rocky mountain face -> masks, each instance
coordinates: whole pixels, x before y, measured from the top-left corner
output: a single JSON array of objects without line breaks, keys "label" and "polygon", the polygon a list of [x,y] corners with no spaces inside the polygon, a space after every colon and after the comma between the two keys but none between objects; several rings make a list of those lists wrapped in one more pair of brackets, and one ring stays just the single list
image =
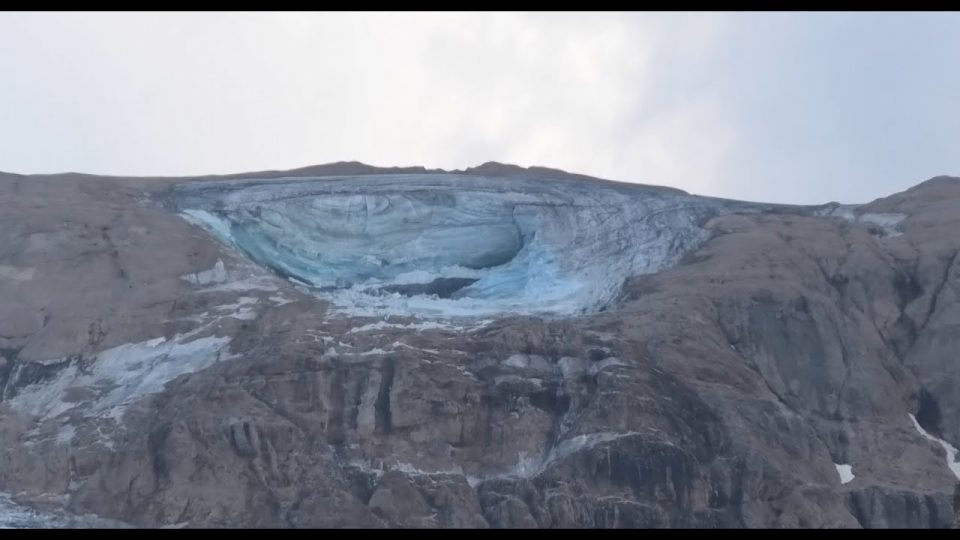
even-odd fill
[{"label": "rocky mountain face", "polygon": [[0,175],[0,493],[0,524],[19,526],[250,527],[957,527],[960,510],[960,178],[939,177],[865,205],[782,206],[708,199],[665,188],[613,183],[555,171],[490,164],[464,171],[384,170],[348,163],[293,171],[199,178],[136,178]]}]

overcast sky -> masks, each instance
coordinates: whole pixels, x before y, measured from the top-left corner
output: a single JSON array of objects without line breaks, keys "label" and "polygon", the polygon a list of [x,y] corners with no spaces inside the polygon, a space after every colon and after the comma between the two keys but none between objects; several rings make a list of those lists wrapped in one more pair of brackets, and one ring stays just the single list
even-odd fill
[{"label": "overcast sky", "polygon": [[357,160],[376,165],[462,168],[490,161],[549,166],[617,180],[675,186],[698,194],[779,202],[866,202],[941,174],[960,174],[960,13],[725,13],[539,14],[121,13],[58,14],[0,13],[0,170],[21,173],[81,172],[120,175],[190,175],[290,168],[335,161]]}]

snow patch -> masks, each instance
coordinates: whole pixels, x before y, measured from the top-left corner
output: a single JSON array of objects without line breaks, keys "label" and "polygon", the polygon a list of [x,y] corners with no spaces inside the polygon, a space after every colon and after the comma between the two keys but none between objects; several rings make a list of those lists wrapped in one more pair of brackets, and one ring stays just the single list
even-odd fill
[{"label": "snow patch", "polygon": [[[376,348],[361,352],[357,352],[343,353],[347,355],[352,355],[362,357],[388,354],[393,351],[393,349],[387,350],[378,347]],[[331,351],[335,354],[332,356],[336,356],[336,350]]]},{"label": "snow patch", "polygon": [[271,302],[278,306],[280,306],[295,302],[296,301],[287,298],[280,295],[273,295],[268,298]]},{"label": "snow patch", "polygon": [[[95,358],[83,365],[79,359],[73,359],[51,379],[40,381],[23,388],[19,394],[8,401],[15,410],[43,419],[55,418],[69,411],[81,412],[84,416],[119,419],[127,406],[147,395],[161,392],[167,383],[181,375],[198,371],[230,357],[225,348],[231,339],[212,336],[190,340],[188,335],[180,335],[171,340],[159,338],[139,343],[121,345],[98,353]],[[70,399],[71,391],[89,393],[89,397],[80,400]],[[68,432],[63,437],[67,443],[73,434]]]},{"label": "snow patch", "polygon": [[851,222],[856,220],[855,209],[859,206],[855,205],[830,204],[814,212],[814,216],[827,217],[837,217]]},{"label": "snow patch", "polygon": [[40,511],[15,502],[9,494],[0,493],[0,529],[62,529],[85,528],[133,528],[128,524],[92,515],[75,515],[62,511]]},{"label": "snow patch", "polygon": [[592,362],[586,358],[567,357],[563,357],[557,362],[563,376],[568,378],[585,372],[592,376],[594,376],[611,367],[629,366],[616,357],[608,357],[598,362]]},{"label": "snow patch", "polygon": [[544,469],[542,461],[533,456],[531,456],[526,452],[520,452],[518,455],[518,461],[505,476],[510,477],[531,478],[541,473]]},{"label": "snow patch", "polygon": [[563,459],[581,451],[592,448],[599,445],[615,441],[623,438],[641,435],[639,432],[629,431],[631,432],[601,432],[579,435],[562,441],[555,446],[550,452],[542,467],[544,468],[551,463]]},{"label": "snow patch", "polygon": [[179,318],[182,320],[194,322],[202,325],[197,329],[191,333],[197,333],[207,328],[212,324],[226,318],[231,318],[239,320],[253,320],[257,318],[258,312],[255,307],[260,301],[257,297],[238,297],[235,302],[228,304],[223,304],[212,307],[211,311],[207,311],[197,314]]},{"label": "snow patch", "polygon": [[447,475],[463,475],[463,471],[461,467],[458,466],[452,469],[442,470],[435,470],[431,471],[420,469],[408,463],[401,462],[397,464],[396,470],[411,476],[424,476]]},{"label": "snow patch", "polygon": [[526,355],[518,354],[514,354],[509,357],[504,363],[506,366],[518,368],[526,368],[529,364],[529,360]]},{"label": "snow patch", "polygon": [[219,259],[212,269],[191,274],[181,277],[194,285],[204,286],[227,282],[228,276],[223,261]]},{"label": "snow patch", "polygon": [[76,433],[76,430],[74,426],[67,423],[58,430],[56,438],[56,442],[61,445],[66,445],[70,443],[73,439]]},{"label": "snow patch", "polygon": [[267,292],[274,292],[280,290],[275,281],[276,277],[270,277],[254,277],[236,280],[231,280],[224,283],[204,288],[199,292],[244,292],[257,290]]},{"label": "snow patch", "polygon": [[632,431],[628,432],[600,432],[580,435],[561,441],[552,447],[545,458],[539,459],[524,452],[518,453],[518,461],[505,473],[473,479],[471,486],[493,479],[517,477],[524,478],[533,478],[540,475],[552,464],[584,450],[590,449],[599,445],[609,443],[623,438],[642,435],[638,432]]},{"label": "snow patch", "polygon": [[841,484],[846,484],[853,480],[855,476],[852,471],[852,466],[848,464],[834,464],[838,474],[840,478]]},{"label": "snow patch", "polygon": [[960,462],[957,461],[958,450],[948,442],[927,433],[920,425],[913,414],[909,414],[911,420],[916,430],[925,438],[938,443],[944,448],[946,455],[946,462],[948,467],[955,476],[960,480]]},{"label": "snow patch", "polygon": [[54,521],[54,517],[50,515],[45,515],[35,511],[27,507],[20,505],[13,501],[9,495],[0,493],[0,529],[12,529],[45,528],[49,527]]},{"label": "snow patch", "polygon": [[627,366],[626,364],[615,357],[608,357],[590,366],[588,372],[591,376],[595,376],[605,369],[612,367]]},{"label": "snow patch", "polygon": [[395,462],[391,464],[378,460],[374,463],[367,459],[353,459],[348,462],[348,466],[355,468],[372,475],[378,478],[387,472],[395,471],[403,473],[409,476],[426,476],[449,475],[463,475],[465,471],[459,466],[444,470],[427,470],[421,469],[407,462]]},{"label": "snow patch", "polygon": [[[439,350],[435,349],[426,349],[412,346],[405,343],[399,341],[395,341],[391,346],[395,349],[400,347],[424,352],[431,354],[436,355],[440,354]],[[460,352],[459,350],[454,352]]]},{"label": "snow patch", "polygon": [[346,333],[350,334],[359,333],[388,329],[398,329],[407,331],[412,330],[449,329],[460,327],[435,321],[428,321],[404,324],[393,323],[389,323],[385,321],[380,321],[353,328]]},{"label": "snow patch", "polygon": [[899,224],[907,217],[906,214],[896,213],[865,213],[857,216],[855,211],[860,206],[856,205],[831,205],[814,212],[814,215],[828,217],[837,217],[853,223],[870,224],[878,226],[884,237],[894,237],[902,235],[902,231],[899,230]]},{"label": "snow patch", "polygon": [[544,356],[536,355],[530,355],[517,353],[512,355],[505,360],[504,365],[519,369],[530,369],[544,371],[551,371],[554,369]]},{"label": "snow patch", "polygon": [[219,312],[227,312],[223,317],[234,318],[240,320],[254,320],[257,316],[257,311],[250,306],[258,304],[259,299],[255,297],[250,297],[244,296],[237,298],[235,303],[220,305],[215,310]]},{"label": "snow patch", "polygon": [[144,345],[148,348],[154,348],[166,342],[166,338],[160,337],[144,342]]}]

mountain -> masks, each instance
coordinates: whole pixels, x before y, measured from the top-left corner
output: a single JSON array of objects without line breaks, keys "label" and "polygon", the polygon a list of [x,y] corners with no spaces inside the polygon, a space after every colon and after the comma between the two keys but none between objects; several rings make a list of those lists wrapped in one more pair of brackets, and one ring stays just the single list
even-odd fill
[{"label": "mountain", "polygon": [[0,174],[0,440],[0,526],[259,527],[956,527],[960,514],[960,264],[960,178],[936,177],[901,193],[861,205],[773,205],[700,197],[672,188],[612,182],[550,169],[490,163],[462,171],[375,167],[349,162],[285,171],[184,178]]}]

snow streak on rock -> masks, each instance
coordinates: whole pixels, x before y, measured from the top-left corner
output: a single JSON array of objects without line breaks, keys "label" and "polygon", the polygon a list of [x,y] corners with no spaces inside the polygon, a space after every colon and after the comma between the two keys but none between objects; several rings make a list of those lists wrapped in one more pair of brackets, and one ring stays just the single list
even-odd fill
[{"label": "snow streak on rock", "polygon": [[857,214],[858,205],[850,205],[828,204],[816,211],[814,215],[829,217],[837,217],[853,223],[867,224],[875,228],[875,232],[884,237],[892,237],[901,236],[900,224],[906,218],[906,214],[892,213],[869,213]]},{"label": "snow streak on rock", "polygon": [[17,503],[8,494],[0,493],[0,529],[55,529],[78,528],[131,528],[128,524],[91,515],[78,516],[62,511],[39,511]]},{"label": "snow streak on rock", "polygon": [[953,446],[949,443],[928,433],[922,428],[914,415],[910,414],[910,418],[916,430],[925,438],[931,441],[936,442],[942,446],[946,454],[946,461],[947,465],[956,477],[960,480],[960,462],[957,461],[958,452],[957,448]]}]

